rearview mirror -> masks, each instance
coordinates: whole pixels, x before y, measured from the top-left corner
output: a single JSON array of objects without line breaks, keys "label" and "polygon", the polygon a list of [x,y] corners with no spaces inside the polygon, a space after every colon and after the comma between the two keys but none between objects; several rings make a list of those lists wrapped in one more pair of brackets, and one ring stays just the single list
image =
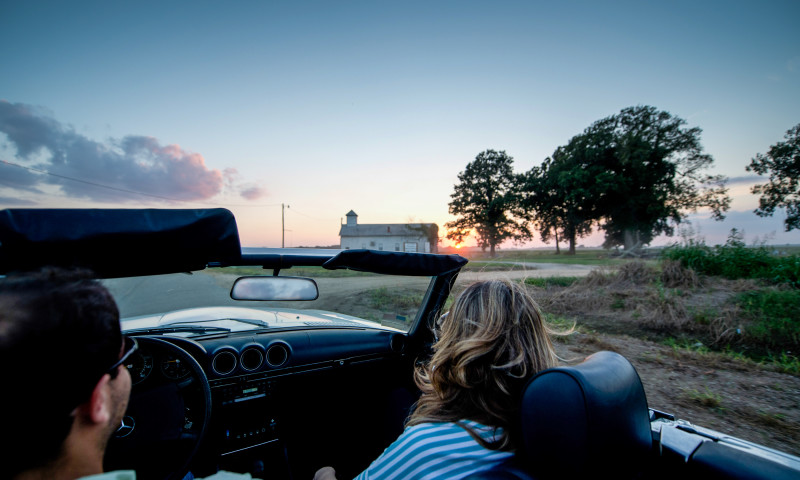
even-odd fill
[{"label": "rearview mirror", "polygon": [[256,276],[254,277],[241,277],[234,282],[230,295],[233,300],[277,301],[314,300],[318,298],[318,287],[314,280],[309,278],[272,276]]}]

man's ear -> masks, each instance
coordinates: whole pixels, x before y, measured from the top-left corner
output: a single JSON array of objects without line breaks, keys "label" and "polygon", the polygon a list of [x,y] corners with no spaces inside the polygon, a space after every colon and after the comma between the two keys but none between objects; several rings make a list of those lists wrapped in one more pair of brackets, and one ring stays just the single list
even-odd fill
[{"label": "man's ear", "polygon": [[74,413],[80,415],[87,422],[102,424],[107,423],[111,417],[111,410],[109,404],[111,400],[110,383],[111,379],[109,374],[105,374],[96,384],[88,401],[77,407]]}]

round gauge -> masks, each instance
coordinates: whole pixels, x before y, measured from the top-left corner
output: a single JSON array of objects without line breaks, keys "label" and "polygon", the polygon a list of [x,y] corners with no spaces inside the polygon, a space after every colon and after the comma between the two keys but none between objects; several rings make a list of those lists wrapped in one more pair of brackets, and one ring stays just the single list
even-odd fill
[{"label": "round gauge", "polygon": [[129,371],[133,386],[145,380],[150,374],[154,365],[154,360],[152,355],[147,350],[140,349],[131,355],[125,365]]},{"label": "round gauge", "polygon": [[167,355],[161,363],[161,372],[168,378],[175,380],[180,379],[186,376],[190,373],[189,368],[178,358],[172,355]]}]

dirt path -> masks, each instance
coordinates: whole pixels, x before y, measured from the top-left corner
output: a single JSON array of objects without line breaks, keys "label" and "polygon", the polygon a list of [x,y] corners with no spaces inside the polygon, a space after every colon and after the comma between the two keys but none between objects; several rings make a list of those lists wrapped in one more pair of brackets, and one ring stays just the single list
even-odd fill
[{"label": "dirt path", "polygon": [[800,377],[781,373],[730,357],[716,354],[679,351],[658,343],[622,335],[591,334],[576,334],[565,343],[560,342],[556,344],[560,356],[572,360],[580,359],[601,350],[616,351],[630,360],[637,370],[643,383],[650,408],[666,412],[700,426],[796,455],[800,455]]}]

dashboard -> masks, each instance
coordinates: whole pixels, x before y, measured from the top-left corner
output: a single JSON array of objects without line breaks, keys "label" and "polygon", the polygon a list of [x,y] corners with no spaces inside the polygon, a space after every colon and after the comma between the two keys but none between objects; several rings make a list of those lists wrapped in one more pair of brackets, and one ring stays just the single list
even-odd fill
[{"label": "dashboard", "polygon": [[[296,478],[312,459],[305,453],[314,442],[309,436],[335,443],[337,437],[329,436],[346,424],[371,433],[363,438],[391,437],[399,433],[406,410],[413,401],[408,382],[411,378],[409,359],[405,355],[406,335],[398,332],[364,328],[313,328],[190,338],[179,336],[138,335],[139,347],[127,363],[133,384],[126,420],[131,427],[122,435],[118,432],[108,448],[107,468],[134,468],[140,478],[183,478],[179,472],[190,470],[197,476],[206,476],[220,469],[276,478]],[[403,410],[396,415],[382,410],[384,404],[396,402],[398,389],[404,392]],[[366,417],[371,411],[380,421]],[[362,441],[355,437],[349,443]],[[395,417],[388,425],[385,420]]]}]

